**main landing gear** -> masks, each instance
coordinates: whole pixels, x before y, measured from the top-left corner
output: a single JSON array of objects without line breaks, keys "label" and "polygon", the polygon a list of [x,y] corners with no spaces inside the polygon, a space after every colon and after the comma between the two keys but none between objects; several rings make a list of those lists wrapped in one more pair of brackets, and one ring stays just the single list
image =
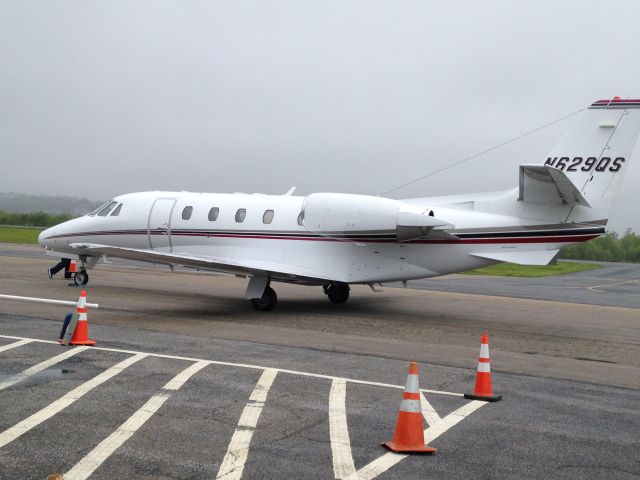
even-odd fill
[{"label": "main landing gear", "polygon": [[344,283],[335,282],[323,286],[324,292],[332,303],[339,304],[345,303],[348,300],[350,292],[350,288],[348,284]]},{"label": "main landing gear", "polygon": [[273,309],[277,304],[277,296],[275,291],[269,286],[267,285],[261,298],[254,298],[250,300],[251,304],[256,310],[263,311],[267,311]]},{"label": "main landing gear", "polygon": [[[267,277],[251,277],[245,293],[245,298],[249,299],[251,304],[256,310],[263,311],[268,311],[273,309],[278,303],[278,299],[275,291],[270,286],[270,279]],[[323,285],[324,292],[332,303],[339,304],[345,303],[348,299],[350,294],[350,286],[346,283],[334,282]]]}]

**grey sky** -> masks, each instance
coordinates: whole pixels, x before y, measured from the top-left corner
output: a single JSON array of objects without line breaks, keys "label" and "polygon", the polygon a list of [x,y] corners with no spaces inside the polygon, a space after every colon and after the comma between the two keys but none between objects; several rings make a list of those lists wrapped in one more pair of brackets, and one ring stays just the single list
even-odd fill
[{"label": "grey sky", "polygon": [[[584,107],[596,99],[623,96],[640,97],[640,1],[488,1],[484,2],[368,1],[14,1],[0,0],[0,191],[81,195],[103,200],[120,193],[153,189],[230,192],[237,191],[280,193],[297,184],[300,195],[318,190],[376,194]],[[394,193],[397,198],[500,189],[516,185],[518,163],[539,162],[570,124],[571,119],[471,162]],[[640,179],[640,153],[630,167],[611,226],[620,231],[629,226],[640,232],[640,219],[635,210],[635,187]]]}]

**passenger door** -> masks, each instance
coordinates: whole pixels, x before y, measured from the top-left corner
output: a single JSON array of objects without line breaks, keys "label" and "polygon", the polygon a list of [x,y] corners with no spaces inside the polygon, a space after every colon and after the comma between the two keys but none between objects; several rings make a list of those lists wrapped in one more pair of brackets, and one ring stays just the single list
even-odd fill
[{"label": "passenger door", "polygon": [[151,249],[161,250],[170,252],[172,251],[171,234],[171,217],[176,202],[176,198],[158,198],[153,203],[150,211],[148,223],[148,234],[149,244]]}]

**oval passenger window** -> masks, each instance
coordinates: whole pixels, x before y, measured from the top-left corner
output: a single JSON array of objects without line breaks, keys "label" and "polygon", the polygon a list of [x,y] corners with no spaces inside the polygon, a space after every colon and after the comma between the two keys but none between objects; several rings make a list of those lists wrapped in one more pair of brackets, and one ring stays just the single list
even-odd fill
[{"label": "oval passenger window", "polygon": [[208,220],[211,221],[216,221],[218,217],[219,213],[219,209],[218,207],[215,207],[211,208],[208,214]]},{"label": "oval passenger window", "polygon": [[273,220],[274,216],[274,210],[266,210],[263,215],[263,223],[266,224],[271,224]]},{"label": "oval passenger window", "polygon": [[184,220],[188,220],[191,218],[193,210],[193,207],[191,206],[187,206],[183,209],[182,214],[182,219]]},{"label": "oval passenger window", "polygon": [[243,209],[238,209],[235,216],[235,220],[237,223],[241,223],[245,220],[246,214],[246,209],[242,208]]}]

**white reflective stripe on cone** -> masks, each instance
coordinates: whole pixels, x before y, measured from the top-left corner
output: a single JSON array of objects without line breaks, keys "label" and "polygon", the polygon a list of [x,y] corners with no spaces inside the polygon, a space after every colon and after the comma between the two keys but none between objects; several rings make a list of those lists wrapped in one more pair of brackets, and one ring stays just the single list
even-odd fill
[{"label": "white reflective stripe on cone", "polygon": [[486,362],[479,362],[478,365],[477,371],[480,372],[486,373],[490,373],[490,363]]},{"label": "white reflective stripe on cone", "polygon": [[421,413],[421,404],[419,400],[403,399],[400,405],[400,411],[404,412],[415,413]]},{"label": "white reflective stripe on cone", "polygon": [[412,374],[408,374],[405,387],[405,391],[411,393],[418,393],[419,391],[419,380],[418,375]]},{"label": "white reflective stripe on cone", "polygon": [[489,358],[489,348],[488,344],[481,344],[480,353],[480,358]]}]

